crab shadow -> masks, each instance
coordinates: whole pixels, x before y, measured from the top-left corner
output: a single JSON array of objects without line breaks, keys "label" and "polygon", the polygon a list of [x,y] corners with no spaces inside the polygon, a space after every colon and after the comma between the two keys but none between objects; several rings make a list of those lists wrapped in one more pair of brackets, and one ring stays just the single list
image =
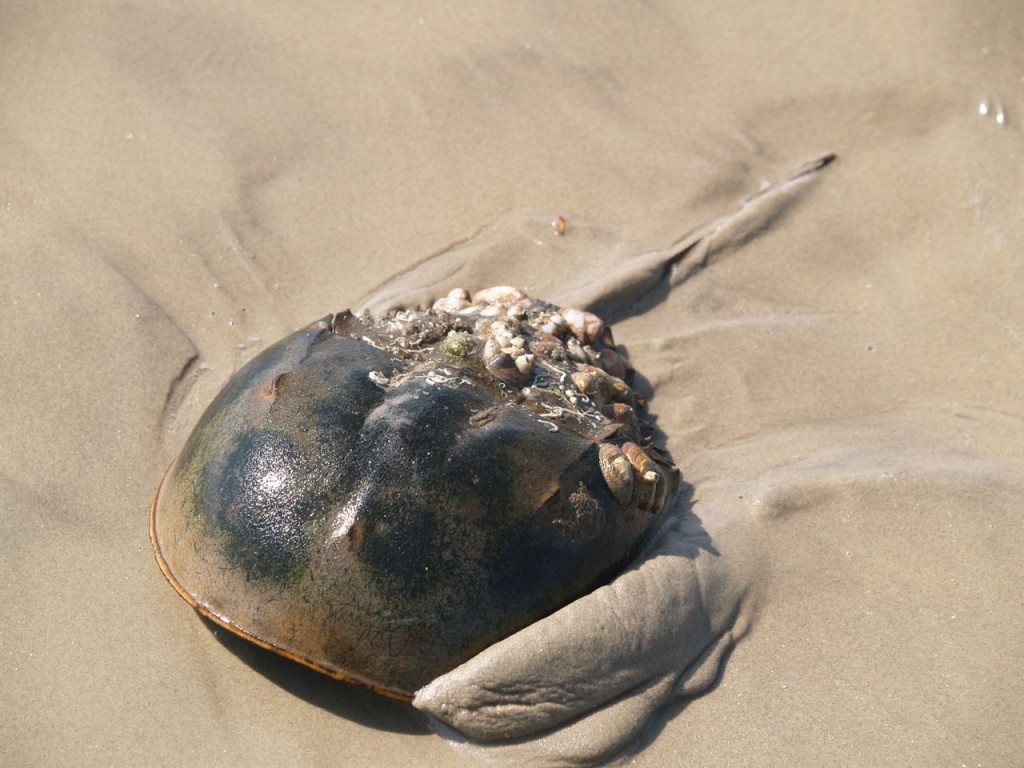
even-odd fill
[{"label": "crab shadow", "polygon": [[243,638],[225,630],[206,618],[200,617],[207,628],[222,645],[252,669],[294,696],[330,713],[375,729],[410,735],[422,735],[431,733],[426,718],[406,702],[391,699],[371,691],[330,677],[254,644]]}]

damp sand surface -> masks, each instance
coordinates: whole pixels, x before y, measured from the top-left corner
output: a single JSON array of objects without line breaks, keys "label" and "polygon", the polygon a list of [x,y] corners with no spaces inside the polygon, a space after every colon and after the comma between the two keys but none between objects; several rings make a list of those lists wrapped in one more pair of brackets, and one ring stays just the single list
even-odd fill
[{"label": "damp sand surface", "polygon": [[[0,762],[7,764],[380,765],[564,764],[586,758],[612,729],[651,712],[628,707],[579,721],[567,739],[486,750],[450,746],[411,707],[321,678],[206,627],[165,584],[149,550],[146,519],[152,492],[204,407],[234,370],[272,341],[320,316],[350,305],[430,256],[484,244],[437,282],[515,283],[552,301],[600,304],[653,392],[652,407],[692,493],[688,503],[731,576],[708,600],[741,598],[736,642],[712,691],[663,704],[628,752],[635,765],[1016,765],[1024,722],[1022,564],[1024,317],[1024,201],[1020,190],[1024,13],[1015,3],[937,4],[918,1],[883,11],[808,3],[568,5],[323,6],[157,4],[10,4],[3,10],[0,145],[0,361],[0,665]],[[806,183],[769,199],[759,194],[829,152],[839,158]],[[549,227],[555,215],[567,219],[562,237]],[[666,262],[680,242],[700,244]]]}]

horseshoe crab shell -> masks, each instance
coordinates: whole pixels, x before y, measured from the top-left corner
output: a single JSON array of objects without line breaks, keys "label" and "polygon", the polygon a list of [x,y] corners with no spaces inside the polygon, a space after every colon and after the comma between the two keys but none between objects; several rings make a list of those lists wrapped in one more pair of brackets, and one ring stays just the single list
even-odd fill
[{"label": "horseshoe crab shell", "polygon": [[495,288],[475,297],[455,291],[427,312],[402,312],[377,322],[344,312],[320,320],[271,346],[238,372],[209,406],[157,490],[151,510],[151,536],[159,566],[179,594],[203,615],[258,644],[338,678],[407,700],[420,687],[498,640],[558,609],[608,578],[637,552],[677,483],[677,471],[649,441],[641,407],[622,375],[632,374],[603,323],[588,313],[565,313],[512,289]]}]

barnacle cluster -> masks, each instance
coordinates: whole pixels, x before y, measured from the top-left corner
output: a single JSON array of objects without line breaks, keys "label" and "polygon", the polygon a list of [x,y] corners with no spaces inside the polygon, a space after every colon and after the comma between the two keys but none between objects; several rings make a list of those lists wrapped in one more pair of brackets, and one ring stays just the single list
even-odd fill
[{"label": "barnacle cluster", "polygon": [[[608,487],[619,502],[657,513],[664,505],[675,468],[651,440],[652,429],[644,417],[646,400],[631,387],[635,372],[624,354],[616,347],[610,328],[596,314],[573,308],[559,308],[512,287],[498,286],[471,293],[457,288],[435,302],[429,310],[401,310],[376,321],[346,312],[333,316],[333,331],[346,333],[407,360],[424,362],[399,376],[421,375],[439,386],[457,387],[468,376],[487,377],[504,393],[508,407],[522,406],[531,410],[539,423],[551,430],[570,429],[599,444],[598,462]],[[380,387],[396,386],[399,382],[373,370],[371,380]]]}]

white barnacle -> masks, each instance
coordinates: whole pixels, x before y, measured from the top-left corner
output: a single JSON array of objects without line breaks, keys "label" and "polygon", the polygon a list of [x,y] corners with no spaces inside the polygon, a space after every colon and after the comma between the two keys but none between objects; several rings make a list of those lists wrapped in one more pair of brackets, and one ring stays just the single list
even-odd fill
[{"label": "white barnacle", "polygon": [[478,291],[473,297],[473,302],[477,304],[489,304],[498,303],[509,304],[527,298],[526,294],[520,290],[510,286],[493,286]]},{"label": "white barnacle", "polygon": [[507,348],[512,346],[513,332],[507,325],[495,323],[490,329],[491,337],[498,345],[502,349]]},{"label": "white barnacle", "polygon": [[435,301],[432,306],[432,310],[436,312],[439,311],[447,312],[451,314],[458,314],[463,310],[470,306],[470,301],[466,298],[456,295],[448,294],[450,295],[441,298]]},{"label": "white barnacle", "polygon": [[479,305],[470,304],[456,312],[461,317],[466,318],[478,316],[481,316],[481,306]]},{"label": "white barnacle", "polygon": [[565,319],[561,314],[553,313],[543,319],[539,326],[540,330],[544,333],[558,337],[562,337],[568,329],[568,324]]},{"label": "white barnacle", "polygon": [[566,350],[569,357],[577,363],[588,363],[589,360],[583,347],[579,340],[574,337],[569,337],[566,343]]},{"label": "white barnacle", "polygon": [[500,344],[492,337],[488,337],[484,345],[483,352],[483,359],[488,362],[501,353],[501,349]]},{"label": "white barnacle", "polygon": [[530,373],[532,369],[535,357],[533,354],[526,353],[528,354],[520,354],[515,357],[515,364],[518,370],[524,375],[526,375]]}]

